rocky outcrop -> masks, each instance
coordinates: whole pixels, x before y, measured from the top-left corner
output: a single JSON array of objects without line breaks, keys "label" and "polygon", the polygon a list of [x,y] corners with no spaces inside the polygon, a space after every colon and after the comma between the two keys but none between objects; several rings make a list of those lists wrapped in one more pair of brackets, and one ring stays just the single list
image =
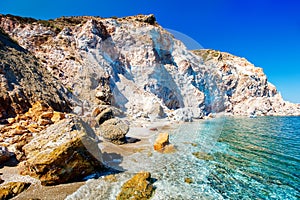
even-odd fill
[{"label": "rocky outcrop", "polygon": [[80,180],[86,176],[105,168],[101,162],[102,159],[100,150],[98,147],[96,137],[92,129],[84,122],[80,119],[74,116],[70,116],[70,117],[50,126],[45,130],[41,132],[31,141],[23,147],[26,156],[26,160],[20,164],[20,173],[24,175],[29,175],[39,179],[43,185],[53,185],[73,181]]},{"label": "rocky outcrop", "polygon": [[31,106],[31,105],[37,101],[42,101],[58,111],[66,111],[70,110],[69,104],[67,100],[67,91],[60,85],[58,80],[54,79],[48,71],[41,67],[40,61],[31,54],[9,38],[2,30],[0,33],[0,79],[0,119],[5,119],[9,117],[14,117],[18,114],[26,113]]},{"label": "rocky outcrop", "polygon": [[139,172],[129,180],[123,185],[121,191],[118,195],[116,199],[119,200],[124,200],[128,199],[137,200],[143,199],[142,200],[150,199],[154,190],[154,188],[151,182],[151,174],[148,172]]},{"label": "rocky outcrop", "polygon": [[176,120],[190,121],[194,118],[201,118],[212,113],[226,112],[235,115],[248,115],[254,112],[258,115],[300,115],[300,106],[283,101],[276,88],[269,83],[261,68],[256,67],[245,59],[212,50],[188,51],[183,44],[157,24],[153,15],[146,16],[140,15],[126,18],[69,17],[46,21],[41,21],[10,16],[0,16],[0,26],[24,48],[36,56],[47,70],[64,84],[78,99],[74,104],[78,104],[75,111],[83,115],[88,115],[97,105],[110,104],[119,108],[130,118],[149,118],[153,121],[157,118],[166,117]]},{"label": "rocky outcrop", "polygon": [[0,186],[0,199],[3,200],[7,200],[12,198],[16,196],[27,189],[31,184],[32,183],[18,182],[8,182],[8,183],[1,185]]},{"label": "rocky outcrop", "polygon": [[212,97],[214,104],[207,102],[206,105],[212,105],[209,109],[223,108],[227,113],[231,113],[234,115],[240,115],[244,116],[255,115],[261,116],[268,115],[300,115],[300,105],[294,104],[284,101],[274,85],[268,82],[262,68],[256,67],[244,58],[242,58],[226,53],[213,50],[198,50],[193,52],[194,54],[200,56],[203,60],[205,65],[209,66],[217,70],[218,73],[214,76],[216,86],[214,91],[208,90]]},{"label": "rocky outcrop", "polygon": [[100,136],[101,136],[105,139],[115,144],[119,144],[118,145],[126,143],[126,134],[128,133],[129,129],[129,125],[119,119],[114,118],[106,121],[100,126]]},{"label": "rocky outcrop", "polygon": [[46,104],[38,101],[34,103],[30,109],[24,114],[19,114],[14,118],[7,118],[7,124],[0,128],[0,145],[7,146],[10,151],[15,152],[17,160],[22,160],[24,155],[22,147],[29,142],[33,138],[33,134],[39,133],[41,131],[45,129],[50,125],[59,121],[65,118],[65,113],[54,111],[54,109]]}]

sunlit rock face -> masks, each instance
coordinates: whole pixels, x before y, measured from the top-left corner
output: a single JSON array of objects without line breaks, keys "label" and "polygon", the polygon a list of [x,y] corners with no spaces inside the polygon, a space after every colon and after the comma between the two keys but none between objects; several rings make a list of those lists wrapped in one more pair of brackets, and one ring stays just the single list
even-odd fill
[{"label": "sunlit rock face", "polygon": [[150,118],[158,118],[167,117],[177,120],[189,121],[195,118],[200,118],[211,113],[225,112],[236,115],[300,115],[300,106],[284,102],[274,86],[269,83],[261,68],[257,68],[246,60],[229,54],[211,50],[188,51],[184,45],[156,23],[154,15],[145,16],[140,15],[135,17],[117,18],[75,17],[66,17],[45,21],[7,16],[0,16],[0,26],[24,48],[33,53],[41,62],[45,68],[64,84],[73,94],[73,100],[74,108],[81,109],[80,113],[85,114],[90,113],[93,108],[104,102],[95,96],[109,96],[110,104],[119,108],[129,117],[136,118],[143,117]]}]

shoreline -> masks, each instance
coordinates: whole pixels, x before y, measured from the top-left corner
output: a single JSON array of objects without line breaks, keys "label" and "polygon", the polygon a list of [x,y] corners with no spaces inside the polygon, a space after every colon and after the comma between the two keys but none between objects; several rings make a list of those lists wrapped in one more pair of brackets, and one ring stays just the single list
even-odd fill
[{"label": "shoreline", "polygon": [[[167,132],[171,135],[180,125],[203,122],[212,119],[216,119],[220,117],[231,118],[241,118],[241,116],[229,116],[219,115],[212,118],[195,120],[192,122],[180,122],[170,121],[166,119],[159,119],[151,122],[143,119],[130,121],[130,129],[126,136],[133,142],[131,142],[121,145],[116,145],[103,140],[99,145],[104,158],[105,163],[109,165],[112,168],[120,171],[120,174],[130,174],[134,172],[123,168],[124,161],[130,158],[130,156],[136,153],[141,153],[146,154],[154,152],[153,147],[153,142],[158,134],[162,132]],[[25,176],[19,175],[16,164],[14,161],[8,163],[0,169],[1,178],[6,182],[3,183],[16,181],[31,182],[32,184],[27,190],[21,193],[12,199],[28,199],[33,198],[49,200],[55,199],[56,200],[64,199],[68,196],[73,194],[81,187],[87,184],[89,180],[94,180],[94,178],[90,178],[86,180],[78,182],[74,182],[52,186],[42,186],[38,180],[29,176]],[[106,177],[111,177],[109,173],[96,178],[97,179],[106,179]],[[176,145],[176,141],[170,141],[170,142]],[[111,175],[118,177],[116,173]],[[279,116],[271,116],[275,118]],[[138,141],[134,141],[135,139],[139,139]]]},{"label": "shoreline", "polygon": [[[175,130],[182,122],[174,122],[164,119],[160,119],[151,122],[146,120],[138,120],[130,121],[130,129],[126,136],[129,140],[129,142],[125,144],[121,145],[116,145],[106,141],[101,141],[98,145],[103,155],[104,163],[108,164],[113,169],[120,170],[121,174],[125,172],[120,166],[124,160],[135,153],[143,151],[148,149],[149,151],[153,149],[153,145],[151,142],[151,138],[154,139],[159,132],[171,132]],[[14,200],[23,199],[28,199],[35,198],[45,200],[58,200],[63,199],[77,191],[80,187],[85,185],[89,179],[78,182],[74,182],[52,186],[42,186],[39,180],[28,176],[23,176],[19,174],[18,170],[17,161],[10,160],[10,161],[0,168],[0,173],[1,177],[4,181],[3,183],[18,181],[25,182],[30,182],[32,185],[25,191],[13,198]],[[103,178],[110,175],[104,175],[97,178]]]}]

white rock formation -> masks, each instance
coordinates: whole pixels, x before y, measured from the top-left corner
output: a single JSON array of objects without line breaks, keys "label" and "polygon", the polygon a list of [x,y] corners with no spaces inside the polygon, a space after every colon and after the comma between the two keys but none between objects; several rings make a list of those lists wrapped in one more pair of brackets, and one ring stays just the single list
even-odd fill
[{"label": "white rock formation", "polygon": [[154,118],[167,116],[176,120],[190,121],[194,118],[201,118],[210,113],[227,112],[236,115],[247,115],[251,114],[262,115],[300,115],[300,106],[285,102],[277,92],[275,87],[269,83],[261,68],[257,68],[246,60],[232,55],[211,50],[204,50],[192,52],[188,51],[184,45],[156,23],[153,15],[146,16],[141,15],[137,16],[115,19],[111,18],[79,17],[61,18],[48,22],[32,20],[21,20],[15,17],[7,16],[0,16],[0,26],[23,47],[36,55],[50,72],[62,81],[64,85],[72,91],[74,103],[83,108],[82,113],[91,111],[97,104],[96,98],[101,92],[103,77],[108,77],[110,90],[112,94],[111,103],[125,112],[131,118],[146,117]]}]

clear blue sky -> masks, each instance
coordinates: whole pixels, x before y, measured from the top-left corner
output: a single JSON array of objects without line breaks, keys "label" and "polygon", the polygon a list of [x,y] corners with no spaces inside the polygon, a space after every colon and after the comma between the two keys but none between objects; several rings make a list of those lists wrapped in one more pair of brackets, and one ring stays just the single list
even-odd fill
[{"label": "clear blue sky", "polygon": [[92,0],[54,0],[48,1],[26,0],[0,0],[0,13],[32,17],[40,19],[48,19],[63,16],[90,15],[107,17],[112,16],[122,16],[154,13],[160,25],[164,27],[184,33],[200,43],[204,47],[229,52],[246,58],[257,66],[262,67],[267,75],[270,82],[274,83],[285,99],[294,102],[300,103],[300,1],[294,0],[253,0],[249,1],[237,0],[139,0],[114,0],[110,1]]}]

